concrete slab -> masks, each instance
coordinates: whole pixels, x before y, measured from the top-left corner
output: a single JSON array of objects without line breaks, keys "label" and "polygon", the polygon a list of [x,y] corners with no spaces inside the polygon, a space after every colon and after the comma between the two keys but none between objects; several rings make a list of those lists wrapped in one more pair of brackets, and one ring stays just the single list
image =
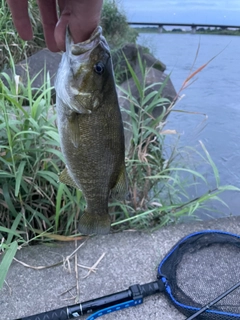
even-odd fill
[{"label": "concrete slab", "polygon": [[[53,267],[37,270],[25,267],[18,262],[14,261],[7,276],[6,283],[0,294],[1,319],[10,320],[85,301],[126,289],[130,286],[137,283],[142,284],[156,280],[157,266],[172,246],[183,237],[193,232],[208,229],[217,229],[240,234],[240,216],[202,222],[183,224],[167,227],[152,233],[128,231],[104,236],[96,236],[85,241],[79,241],[78,246],[82,244],[78,251],[78,264],[91,267],[105,253],[98,265],[96,272],[91,272],[89,276],[84,278],[89,270],[77,266],[77,279],[74,271],[75,267],[74,259],[65,265],[61,263]],[[131,319],[146,320],[167,320],[186,319],[174,307],[170,305],[163,295],[159,294],[145,299],[143,304],[104,316],[106,320],[116,319],[123,320]],[[17,254],[17,259],[31,266],[49,266],[60,262],[74,251],[75,247],[74,243],[57,243],[52,246],[39,245],[21,249]],[[79,286],[80,295],[77,299],[76,282]],[[79,319],[86,319],[85,316]]]}]

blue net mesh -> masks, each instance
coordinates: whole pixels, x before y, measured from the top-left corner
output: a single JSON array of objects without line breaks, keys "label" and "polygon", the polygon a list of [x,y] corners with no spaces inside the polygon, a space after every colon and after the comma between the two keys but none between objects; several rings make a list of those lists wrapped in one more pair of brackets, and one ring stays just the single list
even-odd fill
[{"label": "blue net mesh", "polygon": [[[159,266],[158,275],[165,284],[165,294],[175,306],[180,311],[188,317],[190,316],[235,284],[240,281],[240,237],[230,233],[210,230],[195,233],[188,236],[177,243],[170,251],[163,260]],[[212,306],[195,319],[221,320],[240,319],[240,288],[237,289]]]}]

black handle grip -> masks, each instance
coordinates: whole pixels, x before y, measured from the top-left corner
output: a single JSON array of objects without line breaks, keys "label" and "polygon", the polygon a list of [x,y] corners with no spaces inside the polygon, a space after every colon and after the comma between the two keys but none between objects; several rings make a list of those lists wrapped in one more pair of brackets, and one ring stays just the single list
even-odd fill
[{"label": "black handle grip", "polygon": [[132,286],[127,290],[119,292],[106,296],[105,296],[78,304],[37,314],[27,317],[16,319],[17,320],[66,320],[75,318],[85,314],[91,313],[107,308],[114,306],[117,304],[129,301],[130,300],[139,300],[138,302],[142,303],[143,298],[160,292],[164,291],[165,287],[163,282],[159,279],[153,282],[141,285],[137,284]]},{"label": "black handle grip", "polygon": [[153,282],[141,285],[140,284],[141,290],[141,292],[143,296],[143,298],[148,296],[151,295],[164,291],[165,288],[163,282],[159,280]]},{"label": "black handle grip", "polygon": [[18,320],[49,320],[47,319],[56,320],[65,320],[69,319],[67,309],[67,307],[66,307],[58,309],[54,310],[53,310],[38,314],[26,317],[17,319]]}]

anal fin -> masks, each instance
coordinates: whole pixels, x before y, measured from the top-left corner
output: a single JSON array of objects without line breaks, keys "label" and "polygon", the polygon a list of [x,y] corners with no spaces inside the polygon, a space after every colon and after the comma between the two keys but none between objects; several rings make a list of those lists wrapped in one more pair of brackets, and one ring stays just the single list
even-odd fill
[{"label": "anal fin", "polygon": [[117,181],[115,185],[111,190],[110,197],[117,200],[124,200],[128,192],[127,179],[125,166],[123,164],[123,166],[118,177]]},{"label": "anal fin", "polygon": [[79,189],[79,188],[75,182],[71,177],[69,174],[67,167],[59,174],[59,182],[60,182],[75,188],[78,189]]}]

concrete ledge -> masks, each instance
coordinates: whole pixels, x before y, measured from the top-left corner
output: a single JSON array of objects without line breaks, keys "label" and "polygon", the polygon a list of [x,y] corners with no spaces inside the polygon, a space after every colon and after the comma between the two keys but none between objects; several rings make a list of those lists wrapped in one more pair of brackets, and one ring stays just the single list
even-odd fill
[{"label": "concrete ledge", "polygon": [[[172,246],[183,237],[193,232],[208,229],[216,229],[240,234],[240,217],[233,217],[195,223],[181,224],[164,228],[153,233],[147,233],[130,231],[102,236],[98,236],[88,239],[78,251],[78,264],[91,267],[105,252],[104,258],[99,262],[96,273],[93,272],[83,280],[87,273],[86,269],[78,267],[78,281],[80,289],[80,298],[77,302],[81,302],[119,291],[126,290],[129,286],[137,283],[142,284],[156,280],[157,266]],[[0,294],[1,319],[10,320],[58,308],[76,303],[76,277],[74,270],[74,260],[70,261],[71,273],[61,265],[41,270],[30,269],[16,262],[13,263],[7,277],[7,283]],[[144,320],[151,320],[162,319],[167,320],[186,319],[174,307],[170,305],[163,295],[159,294],[145,299],[142,305],[104,316],[104,319],[116,319],[127,320],[131,319]],[[53,246],[36,246],[20,249],[16,258],[32,266],[47,266],[58,262],[72,253],[75,248],[74,243],[57,243]],[[85,316],[79,319],[86,319]],[[79,245],[84,241],[79,241]]]}]

